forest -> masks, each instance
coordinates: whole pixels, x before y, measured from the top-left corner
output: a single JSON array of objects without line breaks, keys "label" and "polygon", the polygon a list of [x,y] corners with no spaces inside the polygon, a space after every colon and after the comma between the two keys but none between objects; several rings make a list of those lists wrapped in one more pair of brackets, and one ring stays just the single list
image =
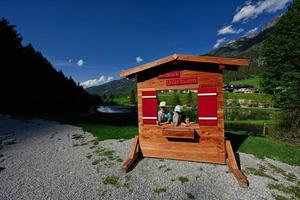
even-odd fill
[{"label": "forest", "polygon": [[4,113],[13,114],[47,115],[51,114],[68,113],[74,113],[87,112],[94,108],[101,103],[101,99],[99,96],[89,94],[70,77],[66,77],[62,71],[57,71],[47,59],[30,44],[26,45],[27,46],[22,45],[22,36],[16,31],[16,27],[10,24],[6,19],[2,18],[0,21],[0,58],[1,62],[0,67],[0,85],[1,95],[0,112]]}]

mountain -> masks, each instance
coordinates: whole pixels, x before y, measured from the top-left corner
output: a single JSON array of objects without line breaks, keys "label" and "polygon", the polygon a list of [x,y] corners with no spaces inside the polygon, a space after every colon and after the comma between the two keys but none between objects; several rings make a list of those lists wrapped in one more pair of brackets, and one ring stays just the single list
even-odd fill
[{"label": "mountain", "polygon": [[102,96],[103,94],[107,94],[106,95],[111,93],[115,95],[129,95],[131,91],[132,90],[136,91],[136,78],[132,79],[128,79],[130,80],[124,79],[116,80],[106,83],[102,85],[86,88],[86,91],[90,93],[91,94],[96,94]]},{"label": "mountain", "polygon": [[22,44],[22,38],[19,33],[15,30],[15,26],[10,24],[6,19],[2,18],[0,21],[0,87],[1,94],[0,103],[0,112],[3,113],[14,114],[47,115],[49,114],[85,112],[101,102],[100,97],[88,93],[80,86],[75,83],[70,77],[68,78],[61,72],[56,71],[48,60],[39,52],[35,50],[31,44],[24,46]]},{"label": "mountain", "polygon": [[[261,60],[260,54],[260,50],[263,44],[269,33],[277,23],[281,17],[281,16],[275,18],[264,27],[260,32],[239,38],[211,51],[205,55],[210,56],[232,57],[241,58],[245,58],[250,59],[251,63],[249,67],[241,68],[237,71],[224,71],[224,82],[228,82],[242,79],[255,77],[261,73],[263,69],[260,64]],[[107,83],[103,85],[92,87],[86,89],[89,93],[101,95],[106,94],[112,93],[115,95],[129,95],[132,89],[136,89],[136,79],[131,80],[121,79]]]},{"label": "mountain", "polygon": [[268,33],[270,33],[281,17],[281,16],[275,18],[264,27],[260,32],[239,38],[238,40],[232,41],[222,46],[211,51],[206,55],[211,56],[232,57],[241,58],[245,58],[250,59],[251,62],[249,67],[241,68],[237,71],[224,71],[224,81],[227,82],[248,78],[254,77],[260,74],[262,71],[260,52],[262,46],[265,40],[268,36]]}]

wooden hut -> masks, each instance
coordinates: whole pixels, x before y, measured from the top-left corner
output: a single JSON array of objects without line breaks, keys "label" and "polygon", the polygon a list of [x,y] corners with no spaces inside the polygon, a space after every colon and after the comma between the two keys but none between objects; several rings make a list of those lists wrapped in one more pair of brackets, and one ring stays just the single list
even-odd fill
[{"label": "wooden hut", "polygon": [[[248,186],[247,178],[242,174],[237,165],[230,142],[225,140],[224,131],[224,103],[222,87],[223,85],[223,70],[236,70],[240,67],[249,65],[249,61],[244,59],[226,58],[219,57],[201,56],[175,54],[128,70],[121,72],[120,76],[124,78],[137,78],[138,125],[138,136],[136,136],[128,160],[124,162],[123,167],[124,171],[127,171],[139,154],[145,157],[162,158],[183,160],[223,164],[227,164],[238,180],[241,186]],[[198,108],[197,112],[198,122],[187,126],[182,125],[176,126],[169,124],[161,126],[157,125],[158,105],[158,92],[167,90],[190,90],[197,91],[197,95]]]}]

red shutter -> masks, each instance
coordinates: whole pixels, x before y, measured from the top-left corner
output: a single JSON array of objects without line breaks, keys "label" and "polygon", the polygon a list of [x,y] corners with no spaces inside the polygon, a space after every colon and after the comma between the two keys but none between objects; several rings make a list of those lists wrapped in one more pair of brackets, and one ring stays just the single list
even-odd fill
[{"label": "red shutter", "polygon": [[216,126],[218,121],[217,116],[217,95],[216,88],[212,87],[203,87],[198,89],[198,117],[199,125],[202,126]]},{"label": "red shutter", "polygon": [[143,124],[156,124],[157,122],[157,92],[155,91],[142,91],[142,114]]}]

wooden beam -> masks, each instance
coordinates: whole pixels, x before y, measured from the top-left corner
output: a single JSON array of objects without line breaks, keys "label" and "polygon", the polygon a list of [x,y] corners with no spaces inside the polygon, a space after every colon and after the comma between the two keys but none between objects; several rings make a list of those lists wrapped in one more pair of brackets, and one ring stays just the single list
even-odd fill
[{"label": "wooden beam", "polygon": [[120,77],[124,78],[132,76],[140,72],[160,65],[174,61],[196,62],[199,63],[208,63],[220,65],[224,65],[226,67],[234,66],[238,67],[243,66],[249,66],[249,60],[246,59],[228,58],[221,57],[205,56],[187,55],[181,54],[174,54],[169,56],[144,64],[131,69],[129,69],[120,73]]},{"label": "wooden beam", "polygon": [[155,66],[161,65],[172,61],[177,59],[177,55],[175,54],[173,55],[162,58],[158,60],[152,61],[154,62],[147,63],[143,65],[138,66],[134,68],[128,69],[130,70],[123,71],[120,73],[120,77],[123,78],[124,78],[131,75],[139,72],[142,71],[149,69]]},{"label": "wooden beam", "polygon": [[164,128],[162,132],[163,137],[170,138],[175,138],[190,139],[194,139],[194,134],[195,130],[190,128]]},{"label": "wooden beam", "polygon": [[249,183],[246,176],[242,173],[238,167],[233,150],[231,144],[229,140],[226,140],[226,144],[225,142],[226,148],[226,152],[228,157],[228,161],[227,163],[230,170],[234,175],[238,182],[241,187],[248,187],[249,185]]},{"label": "wooden beam", "polygon": [[249,66],[249,60],[247,59],[228,58],[222,57],[206,56],[202,56],[188,55],[180,54],[177,56],[179,56],[177,60],[187,61],[192,62],[209,63],[216,64],[224,65],[243,66]]},{"label": "wooden beam", "polygon": [[128,171],[134,162],[137,158],[140,150],[139,147],[139,140],[138,136],[135,136],[134,141],[131,147],[131,151],[130,152],[129,157],[123,164],[122,168],[124,172],[128,172]]}]

